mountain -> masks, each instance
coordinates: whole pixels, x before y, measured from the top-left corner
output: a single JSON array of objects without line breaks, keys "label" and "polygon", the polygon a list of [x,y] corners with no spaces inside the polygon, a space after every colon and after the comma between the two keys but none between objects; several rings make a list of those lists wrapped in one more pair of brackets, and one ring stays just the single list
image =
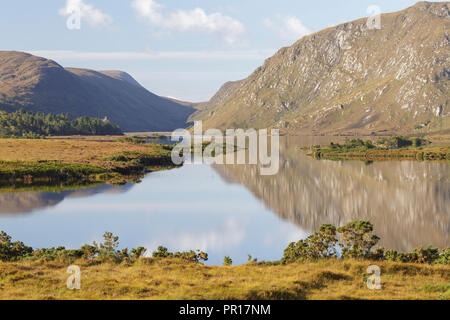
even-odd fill
[{"label": "mountain", "polygon": [[171,131],[178,128],[186,128],[186,121],[194,109],[156,95],[148,91],[127,73],[119,71],[100,71],[72,68],[64,68],[54,61],[20,52],[0,51],[0,108],[8,111],[12,111],[21,108],[28,110],[49,113],[68,113],[74,117],[84,116],[106,118],[117,124],[125,131]]},{"label": "mountain", "polygon": [[192,106],[198,110],[195,113],[191,115],[190,119],[191,121],[200,120],[206,117],[214,115],[214,109],[224,102],[226,98],[232,94],[240,85],[244,80],[239,80],[237,81],[230,81],[225,83],[221,87],[213,97],[207,102],[198,103]]},{"label": "mountain", "polygon": [[115,79],[125,81],[136,86],[143,88],[132,76],[125,72],[116,70],[107,70],[103,71],[98,71],[101,73]]},{"label": "mountain", "polygon": [[450,74],[450,25],[449,2],[421,2],[402,11],[381,15],[381,29],[368,29],[367,18],[343,24],[304,37],[290,47],[282,48],[242,82],[217,105],[210,106],[200,117],[204,122],[204,127],[215,128],[257,128],[276,127],[292,131],[317,134],[395,134],[442,132],[450,132],[449,86]]}]

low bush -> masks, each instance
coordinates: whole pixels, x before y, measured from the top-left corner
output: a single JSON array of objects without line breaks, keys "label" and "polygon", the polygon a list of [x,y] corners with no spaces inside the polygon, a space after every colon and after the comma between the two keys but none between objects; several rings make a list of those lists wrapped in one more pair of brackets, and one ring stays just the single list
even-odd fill
[{"label": "low bush", "polygon": [[331,258],[338,258],[337,247],[341,249],[339,258],[344,259],[350,258],[354,259],[381,260],[400,262],[426,264],[449,264],[450,260],[450,248],[440,250],[431,246],[416,248],[412,252],[402,253],[394,250],[381,248],[373,249],[378,242],[380,238],[373,234],[373,225],[368,221],[355,221],[339,228],[329,225],[324,225],[315,233],[306,239],[291,243],[285,250],[281,261],[283,264],[297,262]]},{"label": "low bush", "polygon": [[177,252],[173,253],[168,251],[168,249],[162,246],[159,246],[157,250],[153,252],[152,256],[155,258],[176,258],[185,260],[193,262],[206,261],[208,260],[208,254],[198,250],[196,252],[192,250],[191,251],[181,252]]},{"label": "low bush", "polygon": [[[329,224],[322,225],[317,232],[306,238],[297,242],[292,242],[284,251],[283,257],[280,261],[272,262],[258,262],[249,255],[248,261],[264,265],[274,265],[333,258],[338,259],[345,259],[384,260],[398,262],[425,264],[450,264],[450,247],[440,250],[431,246],[417,248],[410,252],[405,253],[379,248],[373,250],[379,239],[373,232],[373,225],[368,221],[355,221],[338,228]],[[106,262],[119,263],[123,262],[132,263],[149,259],[142,260],[147,250],[143,247],[134,248],[130,250],[127,248],[119,249],[119,237],[107,231],[103,236],[103,241],[99,243],[95,242],[91,245],[86,244],[78,249],[66,249],[65,247],[34,249],[19,241],[13,242],[11,237],[3,231],[0,234],[0,261],[10,262],[30,260],[43,260],[48,261],[59,260],[70,263],[78,259],[90,260],[101,263]],[[192,262],[208,261],[208,254],[199,250],[194,250],[171,253],[166,247],[160,246],[152,253],[152,257],[158,259],[180,259]],[[227,255],[223,262],[223,266],[231,266],[234,261]]]},{"label": "low bush", "polygon": [[380,238],[373,234],[373,225],[368,221],[358,221],[352,222],[344,226],[337,229],[341,237],[341,242],[340,240],[339,245],[342,251],[342,256],[346,258],[362,258],[366,257],[371,253],[371,249],[376,245]]},{"label": "low bush", "polygon": [[416,159],[420,161],[423,161],[424,159],[424,152],[420,152],[416,154]]},{"label": "low bush", "polygon": [[228,256],[226,256],[224,257],[223,266],[231,266],[233,263],[232,259]]},{"label": "low bush", "polygon": [[5,261],[16,261],[32,253],[33,249],[31,247],[25,246],[23,242],[11,242],[12,238],[3,231],[0,234],[0,260]]},{"label": "low bush", "polygon": [[282,261],[284,263],[288,263],[298,261],[319,259],[320,258],[328,258],[337,256],[336,245],[338,240],[336,237],[336,227],[329,225],[322,225],[318,231],[304,240],[301,240],[296,243],[292,243],[285,249]]}]

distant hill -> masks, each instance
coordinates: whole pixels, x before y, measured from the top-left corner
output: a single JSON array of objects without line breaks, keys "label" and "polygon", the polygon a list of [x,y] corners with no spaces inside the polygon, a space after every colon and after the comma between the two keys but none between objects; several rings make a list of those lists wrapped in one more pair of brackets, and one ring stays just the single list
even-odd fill
[{"label": "distant hill", "polygon": [[144,88],[127,73],[119,71],[96,71],[84,69],[64,68],[54,61],[20,52],[8,51],[0,51],[0,108],[10,112],[23,108],[30,111],[59,114],[68,113],[73,117],[83,116],[105,118],[117,124],[125,131],[171,131],[178,128],[186,128],[186,120],[195,111],[192,107],[182,105],[168,99],[155,95]]},{"label": "distant hill", "polygon": [[450,90],[450,17],[449,2],[421,2],[402,11],[382,15],[381,29],[368,29],[366,18],[342,24],[302,38],[290,47],[282,48],[246,79],[237,85],[219,102],[192,116],[204,120],[204,127],[217,128],[257,128],[276,127],[292,131],[317,134],[416,134],[434,132],[450,132]]}]

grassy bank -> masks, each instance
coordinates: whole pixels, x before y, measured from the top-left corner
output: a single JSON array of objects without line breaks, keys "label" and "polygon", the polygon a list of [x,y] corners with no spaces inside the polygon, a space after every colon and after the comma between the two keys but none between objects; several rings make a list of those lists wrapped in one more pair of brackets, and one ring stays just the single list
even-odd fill
[{"label": "grassy bank", "polygon": [[366,285],[367,269],[371,262],[354,260],[326,260],[275,266],[250,263],[242,266],[232,267],[213,267],[177,259],[144,258],[133,264],[125,263],[120,264],[106,263],[100,264],[78,261],[81,271],[81,290],[68,290],[66,286],[68,265],[59,261],[46,262],[42,261],[11,263],[0,262],[0,299],[192,299],[196,300],[201,299],[450,299],[450,267],[382,262],[375,263],[381,268],[381,290],[369,290]]},{"label": "grassy bank", "polygon": [[74,183],[87,182],[91,183],[102,182],[120,183],[126,181],[135,179],[146,170],[158,170],[169,167],[173,167],[170,156],[171,146],[139,144],[123,141],[97,141],[94,136],[88,140],[34,140],[12,139],[0,139],[0,185],[6,186],[17,185],[18,187],[38,183]]},{"label": "grassy bank", "polygon": [[[249,256],[249,262],[233,268],[231,258],[225,257],[223,266],[206,266],[199,262],[208,260],[208,255],[200,251],[192,251],[172,253],[162,246],[152,253],[152,258],[144,257],[146,249],[142,247],[131,249],[119,249],[119,238],[111,233],[105,233],[103,242],[83,245],[80,249],[51,248],[47,249],[34,249],[18,241],[14,241],[4,232],[0,232],[0,299],[228,299],[423,299],[450,299],[450,249],[439,250],[431,247],[419,248],[409,253],[400,253],[393,250],[373,249],[379,238],[372,233],[373,228],[369,221],[355,221],[339,228],[329,225],[323,225],[320,230],[306,239],[292,243],[287,247],[281,260],[273,262],[259,262]],[[81,290],[67,290],[67,267],[75,264],[81,269]],[[381,270],[380,290],[370,290],[367,284],[372,274],[368,266],[376,266]],[[341,257],[336,254],[336,247],[341,247]]]},{"label": "grassy bank", "polygon": [[353,160],[374,161],[397,160],[424,161],[450,161],[450,145],[442,146],[432,146],[428,141],[417,138],[392,137],[390,138],[383,138],[376,141],[369,140],[353,139],[342,144],[332,143],[327,146],[313,146],[305,149],[310,151],[309,155],[317,159],[338,160]]}]

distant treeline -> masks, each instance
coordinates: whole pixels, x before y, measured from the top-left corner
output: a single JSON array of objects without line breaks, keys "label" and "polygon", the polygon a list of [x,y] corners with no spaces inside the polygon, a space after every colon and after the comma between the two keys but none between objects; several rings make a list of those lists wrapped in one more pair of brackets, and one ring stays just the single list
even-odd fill
[{"label": "distant treeline", "polygon": [[103,120],[95,118],[81,117],[73,119],[67,114],[53,114],[35,113],[27,111],[21,109],[17,111],[13,112],[0,111],[0,137],[38,138],[48,136],[83,135],[122,135],[120,127],[107,120]]}]

